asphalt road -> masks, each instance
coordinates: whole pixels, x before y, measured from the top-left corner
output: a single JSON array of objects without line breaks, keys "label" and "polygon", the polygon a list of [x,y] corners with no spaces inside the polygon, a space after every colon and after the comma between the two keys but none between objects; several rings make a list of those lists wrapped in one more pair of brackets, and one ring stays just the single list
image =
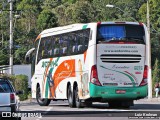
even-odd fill
[{"label": "asphalt road", "polygon": [[[150,100],[146,99],[142,99],[134,102],[134,106],[130,107],[130,109],[125,109],[121,108],[117,109],[113,109],[109,108],[107,103],[94,103],[92,107],[76,108],[70,108],[67,101],[54,101],[48,106],[39,106],[34,100],[31,102],[23,102],[20,107],[21,111],[28,111],[31,116],[29,117],[22,117],[22,120],[76,120],[98,120],[96,119],[105,120],[127,120],[129,119],[134,120],[142,118],[140,119],[160,119],[160,118],[156,116],[160,116],[160,99],[154,99]],[[134,117],[133,119],[129,118],[129,116]],[[34,118],[34,115],[31,113],[35,113],[36,114]],[[149,117],[148,115],[149,113]],[[152,117],[153,114],[153,118]]]}]

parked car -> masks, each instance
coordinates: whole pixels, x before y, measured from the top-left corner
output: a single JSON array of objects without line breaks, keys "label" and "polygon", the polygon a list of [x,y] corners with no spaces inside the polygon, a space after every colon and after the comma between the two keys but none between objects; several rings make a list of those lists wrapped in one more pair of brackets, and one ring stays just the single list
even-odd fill
[{"label": "parked car", "polygon": [[[9,80],[5,78],[0,78],[0,110],[1,114],[3,112],[15,112],[19,111],[19,105],[20,103],[18,99],[17,100],[17,95],[24,93],[21,91],[15,91],[15,90],[13,86],[10,81],[11,80]],[[18,120],[22,119],[20,118],[18,118]]]}]

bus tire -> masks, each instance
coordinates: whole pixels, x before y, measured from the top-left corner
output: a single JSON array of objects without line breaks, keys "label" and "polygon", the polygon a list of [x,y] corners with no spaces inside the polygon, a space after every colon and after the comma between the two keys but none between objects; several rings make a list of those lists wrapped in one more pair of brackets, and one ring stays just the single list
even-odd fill
[{"label": "bus tire", "polygon": [[68,99],[69,107],[71,107],[71,108],[75,107],[75,98],[73,94],[72,93],[71,89],[71,85],[69,85],[67,91]]},{"label": "bus tire", "polygon": [[82,103],[80,99],[79,100],[78,91],[78,87],[77,85],[74,89],[73,93],[74,92],[76,107],[79,108],[83,107],[82,106]]},{"label": "bus tire", "polygon": [[40,86],[38,86],[36,92],[36,99],[39,105],[42,106],[48,106],[50,104],[51,100],[46,98],[44,99],[41,98]]}]

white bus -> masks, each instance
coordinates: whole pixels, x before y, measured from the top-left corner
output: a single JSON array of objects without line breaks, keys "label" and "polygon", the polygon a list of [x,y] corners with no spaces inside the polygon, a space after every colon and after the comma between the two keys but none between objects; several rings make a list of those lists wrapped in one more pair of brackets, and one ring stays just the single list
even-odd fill
[{"label": "white bus", "polygon": [[[35,41],[35,47],[28,51],[26,55],[27,60],[31,61],[29,58],[32,58],[32,71],[33,76],[31,82],[32,98],[36,98],[39,105],[44,106],[48,106],[51,100],[68,100],[70,107],[80,107],[84,105],[92,105],[92,102],[107,102],[110,107],[129,107],[133,105],[133,101],[146,97],[148,89],[147,85],[148,77],[148,64],[147,50],[149,45],[148,39],[148,35],[146,26],[142,23],[134,22],[97,22],[99,23],[78,24],[74,24],[62,27],[58,27],[45,30],[41,32]],[[31,57],[31,53],[33,54]]]}]

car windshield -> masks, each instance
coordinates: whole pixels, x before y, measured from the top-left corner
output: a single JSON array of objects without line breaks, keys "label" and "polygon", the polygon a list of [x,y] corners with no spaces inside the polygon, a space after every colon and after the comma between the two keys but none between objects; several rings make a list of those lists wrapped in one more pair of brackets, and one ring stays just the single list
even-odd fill
[{"label": "car windshield", "polygon": [[145,33],[144,35],[144,30],[143,26],[139,25],[130,25],[126,24],[118,25],[117,24],[105,25],[101,24],[103,25],[99,25],[97,31],[97,40],[98,44],[100,42],[107,42],[116,41],[120,41],[135,42],[144,44],[144,39]]},{"label": "car windshield", "polygon": [[10,87],[9,83],[3,80],[1,81],[0,79],[0,93],[7,92],[12,92],[11,85]]}]

